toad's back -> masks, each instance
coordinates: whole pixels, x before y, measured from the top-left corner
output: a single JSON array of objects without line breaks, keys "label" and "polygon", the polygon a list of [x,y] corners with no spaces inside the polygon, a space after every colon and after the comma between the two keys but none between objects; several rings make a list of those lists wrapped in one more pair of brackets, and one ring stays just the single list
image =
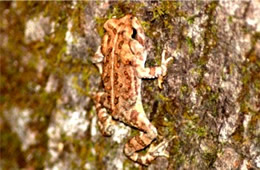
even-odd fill
[{"label": "toad's back", "polygon": [[102,78],[107,96],[107,103],[108,107],[112,110],[112,115],[116,118],[123,112],[127,110],[136,103],[139,90],[141,86],[141,80],[137,78],[135,67],[133,65],[135,57],[131,50],[130,43],[131,45],[133,31],[132,26],[130,15],[128,15],[120,19],[111,19],[106,22],[104,26],[105,30],[107,31],[103,38],[102,43],[102,48],[101,50],[104,56]]}]

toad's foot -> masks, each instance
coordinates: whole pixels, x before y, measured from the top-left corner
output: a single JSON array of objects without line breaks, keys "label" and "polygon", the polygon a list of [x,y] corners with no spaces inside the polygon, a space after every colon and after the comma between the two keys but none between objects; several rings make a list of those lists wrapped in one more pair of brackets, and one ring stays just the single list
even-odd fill
[{"label": "toad's foot", "polygon": [[173,57],[172,57],[165,59],[165,56],[166,50],[163,50],[161,62],[162,74],[163,75],[159,76],[158,81],[158,85],[160,89],[162,89],[163,77],[166,75],[167,71],[167,65],[172,59],[173,61]]},{"label": "toad's foot", "polygon": [[151,145],[148,151],[149,154],[155,157],[163,156],[164,157],[169,158],[169,152],[166,150],[168,146],[170,141],[171,141],[175,138],[177,138],[177,136],[173,136],[172,138],[168,140],[166,139],[165,139],[160,143],[158,145],[152,144]]}]

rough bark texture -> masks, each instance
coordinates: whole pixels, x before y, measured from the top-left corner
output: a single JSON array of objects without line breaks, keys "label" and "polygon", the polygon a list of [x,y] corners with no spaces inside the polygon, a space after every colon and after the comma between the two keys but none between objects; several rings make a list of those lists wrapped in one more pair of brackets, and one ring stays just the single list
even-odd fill
[{"label": "rough bark texture", "polygon": [[[219,170],[236,169],[260,169],[260,32],[260,0],[234,1],[205,1],[191,2],[187,1],[139,2],[25,2],[0,2],[0,45],[1,63],[0,87],[1,91],[0,100],[0,165],[1,169],[131,169],[215,169]],[[163,47],[168,47],[168,56],[174,57],[174,62],[169,65],[168,72],[163,85],[163,90],[159,90],[156,80],[145,80],[142,89],[143,102],[145,111],[152,122],[157,128],[161,138],[179,137],[170,142],[169,150],[171,158],[158,158],[148,167],[143,167],[128,160],[123,153],[123,147],[127,140],[138,131],[119,123],[115,135],[109,138],[103,137],[96,126],[97,118],[91,97],[91,93],[102,89],[100,78],[97,68],[89,61],[97,48],[104,33],[103,24],[106,20],[114,16],[119,17],[129,13],[133,14],[141,20],[148,39],[146,43],[149,50],[149,54],[146,66],[153,66],[159,64]]]}]

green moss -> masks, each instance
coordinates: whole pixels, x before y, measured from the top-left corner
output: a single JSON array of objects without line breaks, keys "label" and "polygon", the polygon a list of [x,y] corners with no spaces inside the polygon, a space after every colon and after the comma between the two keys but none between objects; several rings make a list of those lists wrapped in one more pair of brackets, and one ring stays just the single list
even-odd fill
[{"label": "green moss", "polygon": [[[249,127],[248,130],[250,135],[249,136],[250,138],[254,138],[257,134],[258,135],[257,133],[259,132],[258,124],[259,124],[260,117],[259,113],[257,114],[253,114],[253,115],[249,123]],[[260,141],[259,137],[258,139],[257,137],[257,143],[259,143]]]},{"label": "green moss", "polygon": [[205,163],[207,164],[207,167],[211,167],[212,165],[216,160],[218,156],[216,152],[211,153],[213,152],[206,152],[208,153],[204,153],[202,156],[205,161],[206,159]]},{"label": "green moss", "polygon": [[[141,168],[139,167],[134,165],[132,161],[128,159],[125,159],[124,163],[123,164],[123,169],[125,170],[132,169],[130,170],[134,169],[132,170],[138,170]],[[144,169],[143,166],[142,168]]]},{"label": "green moss", "polygon": [[176,12],[177,8],[181,5],[180,4],[179,2],[169,1],[162,1],[160,4],[160,5],[154,7],[152,13],[153,11],[153,16],[152,20],[156,20],[161,18],[162,17],[167,17],[169,16],[173,17]]},{"label": "green moss", "polygon": [[249,101],[252,96],[251,97],[250,91],[254,92],[253,93],[253,94],[257,92],[257,89],[259,92],[259,81],[260,77],[258,73],[260,72],[260,68],[258,64],[256,63],[260,61],[259,58],[256,57],[256,53],[255,48],[257,41],[259,41],[260,38],[259,33],[255,33],[257,34],[254,34],[252,39],[251,40],[251,48],[247,53],[245,57],[249,59],[245,61],[242,66],[242,82],[243,84],[242,89],[239,95],[238,101],[240,104],[241,111],[245,114],[251,114],[255,112],[256,111],[252,110],[249,104],[250,103]]},{"label": "green moss", "polygon": [[232,134],[232,137],[233,141],[239,143],[239,145],[243,144],[244,140],[243,133],[244,135],[244,127],[242,126],[237,126],[239,127],[235,129],[237,130]]},{"label": "green moss", "polygon": [[228,17],[228,22],[231,24],[233,21],[233,17],[231,16]]},{"label": "green moss", "polygon": [[191,38],[190,37],[186,37],[186,42],[188,46],[188,50],[189,54],[192,54],[194,50],[194,44]]},{"label": "green moss", "polygon": [[[26,162],[25,154],[21,149],[21,143],[19,137],[15,133],[11,131],[11,127],[7,124],[4,122],[2,122],[0,129],[0,133],[1,133],[0,137],[0,141],[1,163],[1,167],[4,169],[18,169],[18,167],[25,167],[25,160]],[[1,118],[1,120],[4,120],[4,118],[2,114],[0,114]],[[13,153],[16,153],[16,156],[13,155]]]}]

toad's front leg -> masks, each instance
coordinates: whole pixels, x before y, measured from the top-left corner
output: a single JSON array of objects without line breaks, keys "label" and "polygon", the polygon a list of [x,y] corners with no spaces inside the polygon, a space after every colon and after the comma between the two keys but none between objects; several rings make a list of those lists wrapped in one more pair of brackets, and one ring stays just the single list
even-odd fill
[{"label": "toad's front leg", "polygon": [[128,115],[130,115],[128,118],[130,122],[129,124],[141,130],[140,134],[132,138],[125,144],[124,151],[125,153],[130,159],[146,166],[148,166],[156,157],[161,156],[168,156],[168,152],[166,150],[167,144],[164,142],[156,146],[152,146],[152,148],[149,148],[148,152],[145,154],[138,153],[138,152],[146,147],[151,144],[153,140],[157,137],[157,130],[151,123],[148,119],[144,111],[143,110],[142,105],[140,105],[134,108],[135,109],[130,110]]},{"label": "toad's front leg", "polygon": [[159,66],[147,68],[144,67],[144,61],[140,59],[145,58],[147,57],[142,55],[146,55],[146,53],[141,54],[140,52],[138,56],[137,54],[137,59],[135,63],[135,65],[138,77],[141,78],[158,78],[159,76],[158,82],[159,88],[163,88],[162,87],[161,85],[163,81],[163,77],[166,75],[167,71],[167,65],[173,58],[171,57],[167,59],[165,59],[165,50],[163,50],[161,62],[161,66]]}]

